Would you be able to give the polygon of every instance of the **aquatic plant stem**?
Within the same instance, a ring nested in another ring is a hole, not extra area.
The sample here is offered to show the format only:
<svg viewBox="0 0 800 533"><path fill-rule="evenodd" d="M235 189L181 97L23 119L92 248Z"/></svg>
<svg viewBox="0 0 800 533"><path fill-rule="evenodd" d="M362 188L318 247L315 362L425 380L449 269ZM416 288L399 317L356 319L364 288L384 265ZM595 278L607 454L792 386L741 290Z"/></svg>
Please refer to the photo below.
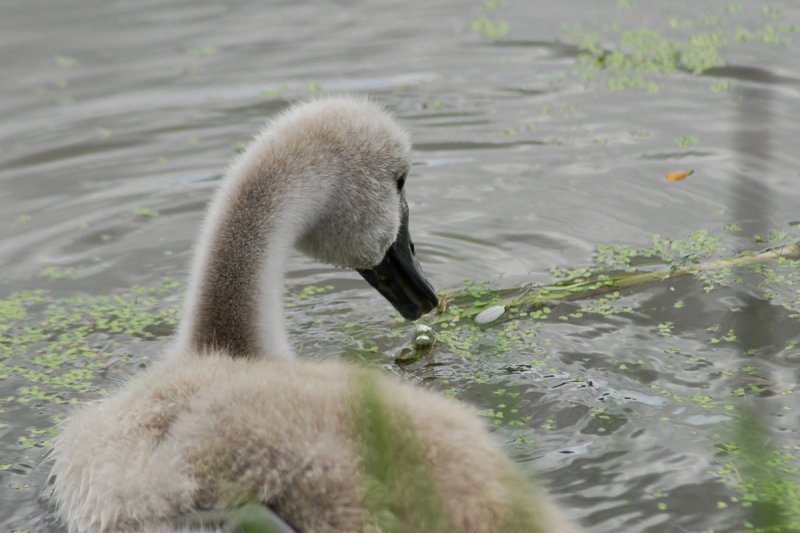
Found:
<svg viewBox="0 0 800 533"><path fill-rule="evenodd" d="M578 278L549 285L505 289L490 291L485 303L507 307L537 307L554 304L560 301L583 299L621 290L699 273L772 262L784 259L800 259L800 242L790 244L774 247L761 252L745 252L736 257L672 267L651 271L638 271L613 276L605 275L594 276L587 279ZM444 291L441 295L444 305L440 307L439 313L446 316L448 304L470 303L474 304L475 298L469 295L467 290ZM464 315L477 314L482 309L474 309L472 313L465 311Z"/></svg>

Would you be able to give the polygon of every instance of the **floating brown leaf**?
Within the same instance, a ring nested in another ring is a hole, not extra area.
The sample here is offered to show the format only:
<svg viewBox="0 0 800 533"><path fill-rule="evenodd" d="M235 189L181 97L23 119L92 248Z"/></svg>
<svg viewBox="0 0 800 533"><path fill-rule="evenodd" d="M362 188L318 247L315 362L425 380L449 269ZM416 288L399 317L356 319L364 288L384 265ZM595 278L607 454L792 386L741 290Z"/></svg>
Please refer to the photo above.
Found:
<svg viewBox="0 0 800 533"><path fill-rule="evenodd" d="M693 174L694 170L689 170L687 171L675 172L667 173L666 176L667 181L674 182L680 181Z"/></svg>

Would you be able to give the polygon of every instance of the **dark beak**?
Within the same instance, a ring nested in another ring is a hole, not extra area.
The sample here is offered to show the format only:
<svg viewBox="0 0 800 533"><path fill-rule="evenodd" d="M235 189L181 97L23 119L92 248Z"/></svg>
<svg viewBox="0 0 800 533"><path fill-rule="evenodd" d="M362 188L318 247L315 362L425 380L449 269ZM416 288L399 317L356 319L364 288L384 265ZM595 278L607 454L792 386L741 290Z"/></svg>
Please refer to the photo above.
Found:
<svg viewBox="0 0 800 533"><path fill-rule="evenodd" d="M370 269L361 269L357 270L364 278L388 300L403 317L409 320L415 320L438 306L438 298L435 291L424 275L414 252L414 246L410 236L408 224L408 208L404 197L401 197L402 211L401 225L396 240L389 248L380 264Z"/></svg>

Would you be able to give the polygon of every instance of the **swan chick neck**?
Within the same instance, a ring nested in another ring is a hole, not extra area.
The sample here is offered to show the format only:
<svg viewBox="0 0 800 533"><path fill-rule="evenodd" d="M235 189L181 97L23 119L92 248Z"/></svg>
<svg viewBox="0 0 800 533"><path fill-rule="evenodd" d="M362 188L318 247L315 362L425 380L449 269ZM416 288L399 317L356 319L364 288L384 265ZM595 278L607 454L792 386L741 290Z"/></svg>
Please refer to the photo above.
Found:
<svg viewBox="0 0 800 533"><path fill-rule="evenodd" d="M178 337L179 351L207 352L222 351L234 357L251 357L290 358L295 357L285 329L282 298L285 265L291 249L304 229L314 218L314 206L324 197L326 189L320 182L312 187L307 178L277 151L272 149L272 136L267 131L254 140L250 147L225 175L206 217L196 253L189 286L189 297Z"/></svg>

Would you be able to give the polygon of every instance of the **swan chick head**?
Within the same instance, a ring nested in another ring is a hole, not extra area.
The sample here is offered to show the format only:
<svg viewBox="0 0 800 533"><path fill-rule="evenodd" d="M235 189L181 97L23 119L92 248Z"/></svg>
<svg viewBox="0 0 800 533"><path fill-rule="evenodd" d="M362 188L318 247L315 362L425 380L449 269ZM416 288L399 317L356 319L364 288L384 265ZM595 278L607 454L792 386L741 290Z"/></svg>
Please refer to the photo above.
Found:
<svg viewBox="0 0 800 533"><path fill-rule="evenodd" d="M327 97L295 105L272 122L264 133L272 160L289 167L281 169L280 174L294 176L302 186L294 188L296 195L294 202L313 206L310 214L297 222L302 228L295 244L304 253L322 262L358 270L367 281L387 298L404 317L414 319L436 307L438 300L435 292L423 274L416 257L408 226L408 208L405 196L405 183L409 172L411 143L407 133L382 106L365 98L345 97Z"/></svg>

